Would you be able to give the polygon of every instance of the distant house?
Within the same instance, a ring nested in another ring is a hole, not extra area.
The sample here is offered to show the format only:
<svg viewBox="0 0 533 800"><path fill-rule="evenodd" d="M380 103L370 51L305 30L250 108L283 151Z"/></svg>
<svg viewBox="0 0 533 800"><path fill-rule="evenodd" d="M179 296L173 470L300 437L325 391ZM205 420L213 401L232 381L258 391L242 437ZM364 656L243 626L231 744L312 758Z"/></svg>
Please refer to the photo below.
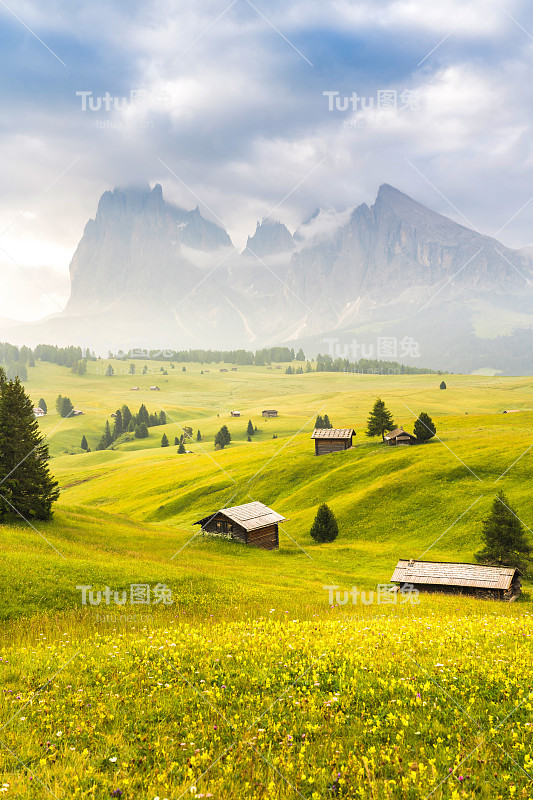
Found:
<svg viewBox="0 0 533 800"><path fill-rule="evenodd" d="M138 391L139 389L139 387L131 387L131 389L129 390L134 391Z"/></svg>
<svg viewBox="0 0 533 800"><path fill-rule="evenodd" d="M220 372L228 372L228 369L226 368L222 368L221 367Z"/></svg>
<svg viewBox="0 0 533 800"><path fill-rule="evenodd" d="M151 386L150 389L152 391L160 391L160 387L156 386Z"/></svg>
<svg viewBox="0 0 533 800"><path fill-rule="evenodd" d="M314 430L312 437L315 443L315 455L319 455L346 450L352 447L352 437L356 435L354 429L333 429L319 428Z"/></svg>
<svg viewBox="0 0 533 800"><path fill-rule="evenodd" d="M513 409L509 410L504 410L503 412L504 414L511 413L519 413L520 410L518 409Z"/></svg>
<svg viewBox="0 0 533 800"><path fill-rule="evenodd" d="M271 410L263 410L261 415L265 418L276 417L278 416L278 412L279 411L270 409Z"/></svg>
<svg viewBox="0 0 533 800"><path fill-rule="evenodd" d="M34 417L36 418L45 416L45 412L42 408L38 407L34 407L33 410Z"/></svg>
<svg viewBox="0 0 533 800"><path fill-rule="evenodd" d="M400 584L400 590L408 584L420 591L470 595L510 601L514 600L521 593L521 583L520 574L516 568L503 566L482 566L477 564L441 562L429 562L409 560L399 560L390 582Z"/></svg>
<svg viewBox="0 0 533 800"><path fill-rule="evenodd" d="M232 417L239 417L241 416L241 412L237 411L231 411L230 413Z"/></svg>
<svg viewBox="0 0 533 800"><path fill-rule="evenodd" d="M84 414L85 413L81 410L75 409L72 412L72 416L79 416Z"/></svg>
<svg viewBox="0 0 533 800"><path fill-rule="evenodd" d="M110 416L112 417L110 418L115 418L116 420L117 415L116 413L112 413Z"/></svg>
<svg viewBox="0 0 533 800"><path fill-rule="evenodd" d="M238 371L238 368L237 367L233 367L232 369L231 367L231 371Z"/></svg>
<svg viewBox="0 0 533 800"><path fill-rule="evenodd" d="M410 434L400 427L386 434L384 438L387 445L395 446L398 445L412 445L417 443L417 439L414 435Z"/></svg>
<svg viewBox="0 0 533 800"><path fill-rule="evenodd" d="M202 530L213 535L236 540L244 544L268 550L279 549L279 539L278 524L287 519L260 502L255 501L250 503L230 508L223 508L201 519L193 524L202 526Z"/></svg>

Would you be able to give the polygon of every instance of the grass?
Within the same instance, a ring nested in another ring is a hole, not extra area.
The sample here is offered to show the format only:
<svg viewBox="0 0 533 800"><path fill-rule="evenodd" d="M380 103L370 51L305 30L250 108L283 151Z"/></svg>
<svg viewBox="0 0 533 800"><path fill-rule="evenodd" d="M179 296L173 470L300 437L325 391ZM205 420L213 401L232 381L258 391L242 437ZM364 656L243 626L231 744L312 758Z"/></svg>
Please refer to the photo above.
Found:
<svg viewBox="0 0 533 800"><path fill-rule="evenodd" d="M439 391L440 376L371 376L316 373L287 376L282 371L250 366L220 374L218 365L177 365L167 375L153 374L104 376L107 361L89 364L89 374L80 377L61 367L37 363L27 385L35 403L43 395L51 412L39 423L49 436L52 469L61 485L61 496L52 521L32 527L15 519L0 528L0 667L4 689L0 703L0 768L8 797L155 798L175 800L196 787L198 796L392 798L530 797L532 615L528 600L509 605L452 597L421 596L419 605L330 605L325 585L376 591L376 584L387 584L398 557L471 561L480 544L481 524L499 487L504 489L525 524L533 528L531 483L533 378L446 376L447 391ZM280 531L280 551L268 553L201 536L194 522L222 505L261 500L289 518ZM399 423L412 430L413 415L426 410L437 424L439 440L414 448L389 448L363 435L367 414L377 394L383 397ZM151 411L164 409L172 423L150 430L150 438L118 445L115 450L82 453L78 446L84 433L94 448L112 411L126 402L134 412L143 401ZM165 585L172 590L173 605L82 605L80 586L129 592L131 584ZM351 451L315 458L310 434L318 412L328 413L334 425L355 427L357 434ZM319 503L326 500L339 520L340 536L332 545L314 545L308 533ZM184 424L202 430L203 442L192 442L189 456L159 445L164 430L172 443ZM68 395L84 415L63 421L53 412L56 395ZM227 423L234 440L224 451L214 451L213 437ZM245 432L249 417L260 430L249 444ZM278 408L278 419L262 420L262 408ZM502 415L505 408L520 408L520 414Z"/></svg>

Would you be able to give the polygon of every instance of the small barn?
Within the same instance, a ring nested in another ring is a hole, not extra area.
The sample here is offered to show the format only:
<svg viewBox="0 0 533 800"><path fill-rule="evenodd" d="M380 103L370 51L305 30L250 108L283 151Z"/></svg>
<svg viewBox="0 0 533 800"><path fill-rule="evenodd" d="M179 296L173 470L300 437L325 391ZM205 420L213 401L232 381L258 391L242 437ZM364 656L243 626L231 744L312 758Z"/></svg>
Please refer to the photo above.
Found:
<svg viewBox="0 0 533 800"><path fill-rule="evenodd" d="M417 438L413 435L407 432L401 427L399 427L386 434L384 438L386 444L394 446L401 445L413 445L417 443Z"/></svg>
<svg viewBox="0 0 533 800"><path fill-rule="evenodd" d="M222 373L223 371L224 373L228 372L228 369L226 368L220 368L220 370L218 370Z"/></svg>
<svg viewBox="0 0 533 800"><path fill-rule="evenodd" d="M239 417L241 416L241 412L239 411L231 411L230 413L232 417Z"/></svg>
<svg viewBox="0 0 533 800"><path fill-rule="evenodd" d="M408 584L420 591L467 595L511 601L521 594L521 580L519 571L515 567L499 566L484 566L477 564L445 562L431 562L408 560L399 560L391 579L391 583L399 583L401 588Z"/></svg>
<svg viewBox="0 0 533 800"><path fill-rule="evenodd" d="M353 429L318 428L314 430L312 437L315 443L315 455L319 455L346 450L352 447L352 437L356 435Z"/></svg>
<svg viewBox="0 0 533 800"><path fill-rule="evenodd" d="M131 389L129 390L134 391L139 391L139 387L131 387Z"/></svg>
<svg viewBox="0 0 533 800"><path fill-rule="evenodd" d="M250 503L230 508L223 508L209 515L194 523L202 526L202 530L213 535L236 540L244 544L270 550L279 549L279 539L278 524L287 519L260 502L255 501Z"/></svg>
<svg viewBox="0 0 533 800"><path fill-rule="evenodd" d="M34 407L33 410L34 417L36 418L45 416L45 412L44 411L41 407Z"/></svg>
<svg viewBox="0 0 533 800"><path fill-rule="evenodd" d="M150 391L160 391L160 387L156 386L151 386L150 389Z"/></svg>
<svg viewBox="0 0 533 800"><path fill-rule="evenodd" d="M278 416L278 412L279 411L270 409L271 410L263 410L261 415L265 418L277 417Z"/></svg>

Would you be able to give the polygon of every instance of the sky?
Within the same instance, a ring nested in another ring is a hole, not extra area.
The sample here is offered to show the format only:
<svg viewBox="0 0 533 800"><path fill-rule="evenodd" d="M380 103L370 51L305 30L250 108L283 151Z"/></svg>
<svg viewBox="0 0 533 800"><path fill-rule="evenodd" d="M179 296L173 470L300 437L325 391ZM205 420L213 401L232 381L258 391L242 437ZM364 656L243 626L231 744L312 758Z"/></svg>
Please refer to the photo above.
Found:
<svg viewBox="0 0 533 800"><path fill-rule="evenodd" d="M165 199L188 209L198 205L203 215L225 226L236 246L243 249L258 220L270 214L294 230L318 208L340 211L374 201L379 185L387 182L437 211L514 247L533 246L533 160L531 132L533 113L533 7L524 0L441 0L437 5L421 0L383 2L243 0L179 0L98 2L12 0L0 3L0 58L3 63L1 142L3 174L0 202L0 319L34 320L61 310L69 296L68 266L88 220L94 216L101 193L116 186L161 183Z"/></svg>

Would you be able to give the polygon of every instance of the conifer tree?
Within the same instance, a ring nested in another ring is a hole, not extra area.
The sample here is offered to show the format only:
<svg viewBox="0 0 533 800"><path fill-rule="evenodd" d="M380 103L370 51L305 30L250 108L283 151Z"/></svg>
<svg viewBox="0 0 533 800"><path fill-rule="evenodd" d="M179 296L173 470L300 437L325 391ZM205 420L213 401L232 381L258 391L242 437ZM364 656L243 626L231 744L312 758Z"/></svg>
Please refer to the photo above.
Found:
<svg viewBox="0 0 533 800"><path fill-rule="evenodd" d="M86 451L88 450L88 443L85 435L83 435L80 446L81 448L82 449Z"/></svg>
<svg viewBox="0 0 533 800"><path fill-rule="evenodd" d="M327 414L324 417L324 428L329 429L333 428L332 427L332 425Z"/></svg>
<svg viewBox="0 0 533 800"><path fill-rule="evenodd" d="M131 422L132 416L131 411L127 405L123 405L121 409L123 429L125 430L129 430L130 420Z"/></svg>
<svg viewBox="0 0 533 800"><path fill-rule="evenodd" d="M180 442L178 449L178 454L185 454L186 451L184 446L183 442Z"/></svg>
<svg viewBox="0 0 533 800"><path fill-rule="evenodd" d="M324 424L324 420L321 415L318 415L315 422L315 428L318 429L322 429L325 427Z"/></svg>
<svg viewBox="0 0 533 800"><path fill-rule="evenodd" d="M145 422L141 422L135 429L135 437L138 438L148 438L149 435L148 428Z"/></svg>
<svg viewBox="0 0 533 800"><path fill-rule="evenodd" d="M58 414L61 414L62 400L63 399L61 395L59 394L56 401L56 410Z"/></svg>
<svg viewBox="0 0 533 800"><path fill-rule="evenodd" d="M113 442L121 436L124 431L122 414L119 408L116 412L113 434Z"/></svg>
<svg viewBox="0 0 533 800"><path fill-rule="evenodd" d="M381 435L384 442L385 433L394 429L395 425L391 413L386 407L384 402L379 398L377 398L368 418L366 436L373 437Z"/></svg>
<svg viewBox="0 0 533 800"><path fill-rule="evenodd" d="M202 440L202 436L200 430L198 430L197 433L196 438L197 442L201 442Z"/></svg>
<svg viewBox="0 0 533 800"><path fill-rule="evenodd" d="M52 515L52 506L59 496L58 484L51 476L48 463L49 455L48 448L33 415L33 404L18 378L7 382L4 371L0 369L0 521L7 514L15 513L25 518L35 517L40 520L49 520Z"/></svg>
<svg viewBox="0 0 533 800"><path fill-rule="evenodd" d="M63 397L61 403L61 408L60 413L61 417L65 418L69 417L73 413L74 407L69 397Z"/></svg>
<svg viewBox="0 0 533 800"><path fill-rule="evenodd" d="M311 536L317 543L331 542L335 540L338 534L338 524L334 514L328 506L324 503L319 506L316 516L310 531Z"/></svg>
<svg viewBox="0 0 533 800"><path fill-rule="evenodd" d="M45 400L43 399L45 398L41 398L39 401L39 407L43 410L46 415L47 413L47 405Z"/></svg>
<svg viewBox="0 0 533 800"><path fill-rule="evenodd" d="M427 413L423 412L422 411L415 423L414 428L414 434L418 441L422 443L428 441L436 435L436 427L432 420Z"/></svg>
<svg viewBox="0 0 533 800"><path fill-rule="evenodd" d="M440 385L440 389L443 390L447 389L447 386L444 380L443 380Z"/></svg>
<svg viewBox="0 0 533 800"><path fill-rule="evenodd" d="M161 447L168 447L169 445L169 441L167 436L166 433L164 433L161 440Z"/></svg>
<svg viewBox="0 0 533 800"><path fill-rule="evenodd" d="M177 446L180 444L180 440L179 437L176 436L174 439L174 445Z"/></svg>
<svg viewBox="0 0 533 800"><path fill-rule="evenodd" d="M248 421L247 430L247 434L248 436L252 436L254 433L254 428L251 420Z"/></svg>
<svg viewBox="0 0 533 800"><path fill-rule="evenodd" d="M483 549L476 553L476 560L481 564L517 567L525 573L531 563L533 549L527 540L523 524L519 519L504 493L500 491L493 502L491 512L483 524L482 534L484 545Z"/></svg>

